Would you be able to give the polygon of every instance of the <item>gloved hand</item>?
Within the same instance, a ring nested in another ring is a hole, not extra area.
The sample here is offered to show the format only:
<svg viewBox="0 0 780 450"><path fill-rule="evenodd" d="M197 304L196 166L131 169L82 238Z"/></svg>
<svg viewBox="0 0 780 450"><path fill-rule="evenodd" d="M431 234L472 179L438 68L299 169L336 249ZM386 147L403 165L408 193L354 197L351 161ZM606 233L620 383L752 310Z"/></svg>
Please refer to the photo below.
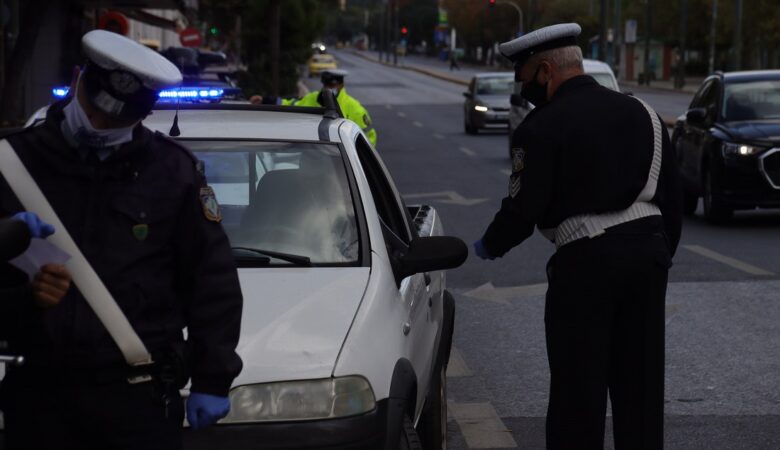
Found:
<svg viewBox="0 0 780 450"><path fill-rule="evenodd" d="M495 259L483 245L482 239L478 239L480 240L475 241L473 245L475 254L482 259L486 259L493 260Z"/></svg>
<svg viewBox="0 0 780 450"><path fill-rule="evenodd" d="M228 414L230 410L230 398L195 392L191 392L186 404L187 415L187 419L192 428L196 430L209 427Z"/></svg>
<svg viewBox="0 0 780 450"><path fill-rule="evenodd" d="M19 212L11 218L25 222L30 230L31 236L34 238L44 238L56 232L53 226L40 220L40 219L35 213L27 212Z"/></svg>

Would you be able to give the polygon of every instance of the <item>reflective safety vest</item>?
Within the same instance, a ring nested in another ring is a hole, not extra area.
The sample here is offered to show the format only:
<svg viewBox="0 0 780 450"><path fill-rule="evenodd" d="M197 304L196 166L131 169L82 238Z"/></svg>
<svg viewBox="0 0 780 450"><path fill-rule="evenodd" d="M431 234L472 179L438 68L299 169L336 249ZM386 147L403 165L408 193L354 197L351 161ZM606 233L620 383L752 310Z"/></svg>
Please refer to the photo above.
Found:
<svg viewBox="0 0 780 450"><path fill-rule="evenodd" d="M370 117L366 109L362 106L358 100L348 95L346 89L342 88L339 92L337 97L337 101L345 118L355 122L363 131L368 138L372 146L376 147L377 136ZM312 91L300 99L282 99L282 105L300 106L307 107L319 107L323 106L318 102L320 91Z"/></svg>

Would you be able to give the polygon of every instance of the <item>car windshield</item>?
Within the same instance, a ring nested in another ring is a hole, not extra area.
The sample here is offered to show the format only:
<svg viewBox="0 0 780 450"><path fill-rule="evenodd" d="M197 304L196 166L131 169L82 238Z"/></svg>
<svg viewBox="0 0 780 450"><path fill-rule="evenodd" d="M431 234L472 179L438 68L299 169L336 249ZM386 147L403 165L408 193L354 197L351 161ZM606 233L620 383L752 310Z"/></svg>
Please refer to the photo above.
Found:
<svg viewBox="0 0 780 450"><path fill-rule="evenodd" d="M613 90L619 90L612 75L607 73L588 73L588 75L592 77L598 83L603 86Z"/></svg>
<svg viewBox="0 0 780 450"><path fill-rule="evenodd" d="M359 262L359 240L354 207L341 150L336 145L312 143L213 141L183 141L204 165L207 181L214 191L223 215L222 224L228 236L239 266L296 265L320 265L325 264L354 265Z"/></svg>
<svg viewBox="0 0 780 450"><path fill-rule="evenodd" d="M780 119L780 80L764 80L729 84L725 84L724 100L722 104L722 115L725 121L739 121Z"/></svg>
<svg viewBox="0 0 780 450"><path fill-rule="evenodd" d="M475 86L477 95L508 95L512 93L514 80L513 76L507 76L505 77L483 77L477 78Z"/></svg>

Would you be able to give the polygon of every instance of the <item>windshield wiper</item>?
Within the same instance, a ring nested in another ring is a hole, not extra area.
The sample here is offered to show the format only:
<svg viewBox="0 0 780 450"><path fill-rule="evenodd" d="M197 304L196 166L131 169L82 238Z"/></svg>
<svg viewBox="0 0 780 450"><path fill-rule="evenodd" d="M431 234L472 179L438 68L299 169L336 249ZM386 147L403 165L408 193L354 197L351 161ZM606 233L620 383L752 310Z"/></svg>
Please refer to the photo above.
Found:
<svg viewBox="0 0 780 450"><path fill-rule="evenodd" d="M312 265L310 258L306 256L278 252L266 250L239 246L240 247L231 247L231 250L238 250L269 257L292 263L299 266L311 267Z"/></svg>

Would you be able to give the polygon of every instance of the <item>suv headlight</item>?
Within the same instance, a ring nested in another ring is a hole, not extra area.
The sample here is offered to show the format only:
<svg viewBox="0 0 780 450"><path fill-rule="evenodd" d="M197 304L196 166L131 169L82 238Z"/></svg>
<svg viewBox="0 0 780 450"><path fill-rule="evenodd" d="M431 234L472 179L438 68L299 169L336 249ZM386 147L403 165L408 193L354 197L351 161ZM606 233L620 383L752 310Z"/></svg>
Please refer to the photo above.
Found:
<svg viewBox="0 0 780 450"><path fill-rule="evenodd" d="M230 414L219 422L223 424L274 421L286 421L328 419L358 415L371 411L376 407L375 397L369 382L364 378L357 376L348 377L260 384L240 386L230 391L231 409Z"/></svg>
<svg viewBox="0 0 780 450"><path fill-rule="evenodd" d="M724 156L746 156L753 155L765 149L762 148L744 144L724 142L722 148Z"/></svg>

